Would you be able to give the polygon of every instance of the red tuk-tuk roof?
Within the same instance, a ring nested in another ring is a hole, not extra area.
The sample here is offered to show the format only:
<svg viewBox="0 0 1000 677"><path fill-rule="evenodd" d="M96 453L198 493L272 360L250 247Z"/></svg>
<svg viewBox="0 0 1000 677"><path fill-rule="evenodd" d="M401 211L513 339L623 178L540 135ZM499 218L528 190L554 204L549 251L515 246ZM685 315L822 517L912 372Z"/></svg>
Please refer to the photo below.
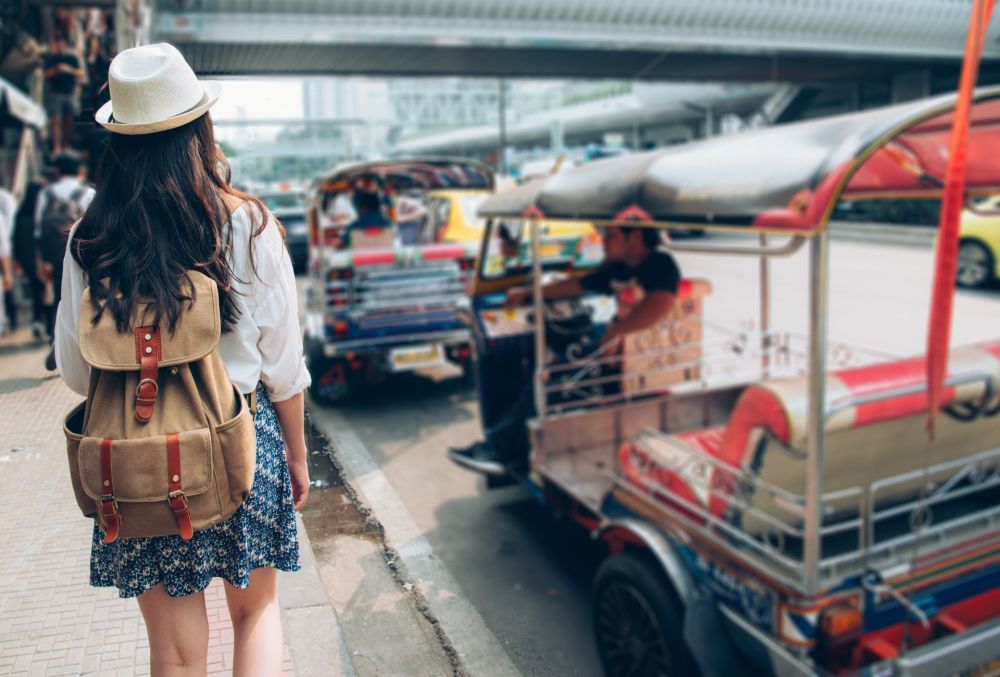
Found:
<svg viewBox="0 0 1000 677"><path fill-rule="evenodd" d="M479 206L481 217L514 218L532 214L546 218L609 222L639 219L667 225L725 225L808 232L821 228L838 198L939 197L948 154L951 122L956 97L952 94L869 111L750 131L587 164L496 195ZM1000 87L978 91L970 131L967 189L974 192L1000 191Z"/></svg>

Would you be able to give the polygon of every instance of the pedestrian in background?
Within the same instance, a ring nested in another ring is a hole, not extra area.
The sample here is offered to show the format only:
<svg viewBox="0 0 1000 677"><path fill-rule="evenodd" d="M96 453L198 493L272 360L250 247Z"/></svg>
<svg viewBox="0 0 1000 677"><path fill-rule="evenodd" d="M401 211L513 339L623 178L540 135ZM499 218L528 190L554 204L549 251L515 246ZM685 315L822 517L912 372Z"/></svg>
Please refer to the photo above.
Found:
<svg viewBox="0 0 1000 677"><path fill-rule="evenodd" d="M32 329L34 337L37 341L47 336L46 329L48 311L44 303L45 286L39 277L38 270L38 251L36 237L35 209L41 192L48 182L45 176L37 175L29 182L15 217L12 247L16 273L19 277L14 284L21 283L25 297L30 298L32 307Z"/></svg>
<svg viewBox="0 0 1000 677"><path fill-rule="evenodd" d="M46 289L43 302L46 307L46 330L50 343L53 341L56 312L61 296L64 258L69 230L83 215L94 196L94 189L84 183L84 175L81 159L77 154L68 151L57 154L53 161L57 177L53 183L40 192L35 209L35 236L38 254L37 273L39 279ZM56 369L54 348L50 350L45 362L46 368L51 371Z"/></svg>
<svg viewBox="0 0 1000 677"><path fill-rule="evenodd" d="M165 43L124 50L112 62L109 75L111 101L97 112L96 120L112 132L100 166L96 197L69 239L56 337L57 362L64 380L76 393L87 394L90 369L79 351L78 323L94 317L95 307L80 307L85 287L100 304L98 312L113 313L119 325L127 326L135 303L145 298L167 317L185 299L181 278L191 269L213 278L218 288L223 331L217 349L233 382L245 396L256 394L256 471L250 496L231 517L182 541L177 535L104 541L102 531L95 524L91 554L91 585L116 587L121 597L136 597L149 634L152 675L206 674L209 632L204 591L213 577L222 577L234 629L233 674L279 675L283 656L282 628L277 593L277 570L292 571L300 568L294 511L305 504L309 489L304 432L304 391L311 381L304 362L292 266L275 219L258 199L231 188L207 112L220 96L218 86L200 83L179 52Z"/></svg>
<svg viewBox="0 0 1000 677"><path fill-rule="evenodd" d="M66 35L57 31L50 42L50 50L44 61L45 90L44 97L45 109L50 118L50 130L53 152L58 152L69 146L72 139L74 120L80 109L79 94L80 83L84 80L84 71L81 59L68 45Z"/></svg>
<svg viewBox="0 0 1000 677"><path fill-rule="evenodd" d="M12 246L15 206L15 202L11 193L5 188L0 185L0 288L3 292L4 302L0 306L0 336L4 335L7 322L10 318L16 325L16 305L12 314L9 300L13 297L14 283L14 267L12 255Z"/></svg>

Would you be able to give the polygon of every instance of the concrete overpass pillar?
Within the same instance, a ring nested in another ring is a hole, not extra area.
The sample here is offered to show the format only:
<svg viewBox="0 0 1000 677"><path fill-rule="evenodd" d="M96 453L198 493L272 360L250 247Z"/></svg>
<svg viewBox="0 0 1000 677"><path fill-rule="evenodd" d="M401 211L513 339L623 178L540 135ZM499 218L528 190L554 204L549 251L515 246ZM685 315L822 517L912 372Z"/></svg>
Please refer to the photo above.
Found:
<svg viewBox="0 0 1000 677"><path fill-rule="evenodd" d="M562 119L557 118L552 120L550 126L550 146L553 153L556 154L562 153L565 149L565 125Z"/></svg>
<svg viewBox="0 0 1000 677"><path fill-rule="evenodd" d="M500 78L498 82L499 95L498 100L499 109L498 113L499 133L499 140L497 152L496 170L498 174L505 175L508 173L507 160L507 123L506 107L508 90L508 85L505 78Z"/></svg>

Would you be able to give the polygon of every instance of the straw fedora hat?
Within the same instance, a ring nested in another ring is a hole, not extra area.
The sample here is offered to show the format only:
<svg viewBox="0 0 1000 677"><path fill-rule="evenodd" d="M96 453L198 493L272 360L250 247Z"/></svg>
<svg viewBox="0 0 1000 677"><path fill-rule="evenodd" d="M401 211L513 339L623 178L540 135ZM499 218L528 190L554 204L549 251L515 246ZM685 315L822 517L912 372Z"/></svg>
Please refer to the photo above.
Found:
<svg viewBox="0 0 1000 677"><path fill-rule="evenodd" d="M111 99L97 111L95 118L97 122L114 133L129 135L151 134L179 127L203 115L219 98L222 89L217 83L201 83L180 52L170 44L160 43L124 50L115 57L109 68L109 84Z"/></svg>

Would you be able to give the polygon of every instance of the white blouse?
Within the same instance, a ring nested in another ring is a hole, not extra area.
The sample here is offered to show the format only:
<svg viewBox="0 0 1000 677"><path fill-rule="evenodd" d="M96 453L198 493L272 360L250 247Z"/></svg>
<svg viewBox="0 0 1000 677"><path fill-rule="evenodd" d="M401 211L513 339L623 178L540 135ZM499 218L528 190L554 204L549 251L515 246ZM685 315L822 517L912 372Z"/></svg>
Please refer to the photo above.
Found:
<svg viewBox="0 0 1000 677"><path fill-rule="evenodd" d="M250 237L254 227L249 203L244 203L232 213L233 240L229 260L233 276L234 301L240 314L233 329L221 337L218 350L234 384L245 394L253 391L260 380L266 388L273 402L283 401L297 395L309 386L310 378L303 356L302 334L299 323L297 293L292 265L275 220L268 211L265 230L253 241L253 266L250 257ZM83 271L67 249L64 261L61 302L59 306L55 332L56 360L62 377L70 388L81 395L87 395L90 368L81 356L78 339L78 324L82 295L86 285Z"/></svg>

